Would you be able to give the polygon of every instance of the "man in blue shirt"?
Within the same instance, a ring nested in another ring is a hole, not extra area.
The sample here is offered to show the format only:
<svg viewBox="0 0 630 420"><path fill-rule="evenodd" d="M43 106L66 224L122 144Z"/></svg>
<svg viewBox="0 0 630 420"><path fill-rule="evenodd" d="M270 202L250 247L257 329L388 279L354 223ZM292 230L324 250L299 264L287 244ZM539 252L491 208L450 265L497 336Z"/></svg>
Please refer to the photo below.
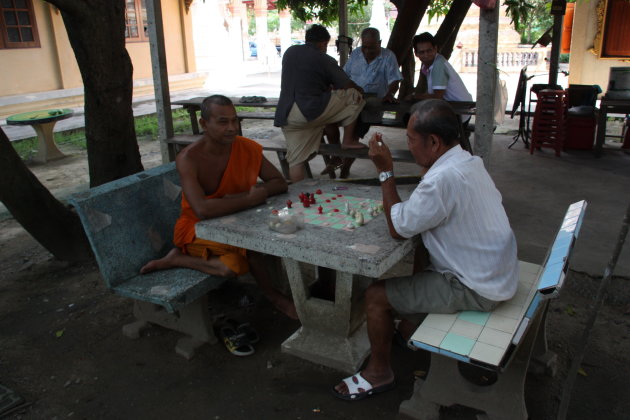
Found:
<svg viewBox="0 0 630 420"><path fill-rule="evenodd" d="M380 33L378 29L369 27L363 30L361 34L361 47L353 50L345 66L344 70L351 80L361 87L366 95L381 98L383 102L398 102L394 96L398 90L402 75L399 70L399 66L395 54L390 50L381 47ZM328 126L325 131L329 143L338 144L340 140L337 128ZM350 168L354 159L347 158L342 161L340 178L348 178ZM369 129L370 125L362 122L359 118L355 134L359 137L363 137ZM329 173L332 175L340 163L340 159L333 159L321 174Z"/></svg>
<svg viewBox="0 0 630 420"><path fill-rule="evenodd" d="M344 70L353 81L362 88L366 94L374 94L377 98L382 98L383 102L396 102L394 96L398 89L402 76L399 70L399 66L395 55L392 51L381 47L380 32L375 28L365 28L361 34L361 47L354 49L350 56L348 61L344 67Z"/></svg>

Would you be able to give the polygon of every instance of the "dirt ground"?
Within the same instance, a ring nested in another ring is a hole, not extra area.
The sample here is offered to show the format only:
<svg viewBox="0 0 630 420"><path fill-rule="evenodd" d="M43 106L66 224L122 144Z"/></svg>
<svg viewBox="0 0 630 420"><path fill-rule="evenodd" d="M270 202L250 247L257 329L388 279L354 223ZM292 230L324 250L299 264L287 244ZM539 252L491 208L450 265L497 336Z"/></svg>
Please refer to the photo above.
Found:
<svg viewBox="0 0 630 420"><path fill-rule="evenodd" d="M194 359L187 361L173 352L179 334L154 326L138 340L130 340L121 334L123 324L133 321L131 302L106 291L95 262L76 264L57 261L11 218L5 218L0 223L0 382L24 398L24 405L7 415L13 419L134 419L138 418L233 419L357 419L396 418L400 402L410 397L415 374L420 376L429 369L430 355L393 346L393 358L398 387L390 392L356 404L339 401L330 394L330 388L343 376L339 372L281 353L280 344L300 325L278 313L258 292L247 277L230 282L211 296L211 313L227 315L250 321L262 337L254 355L241 359L229 354L221 344L202 347ZM614 278L609 296L598 317L571 399L568 419L628 419L630 411L630 286L628 279ZM571 271L560 298L551 302L548 320L549 348L559 356L556 377L528 375L526 386L527 404L531 419L555 419L569 365L589 314L589 308L601 279ZM32 166L32 171L53 191L71 191L88 181L84 152L72 151L75 156L45 165ZM156 142L140 142L145 167L159 165L160 157ZM441 419L473 419L475 411L459 407L453 407L442 411ZM397 269L403 271L409 269L409 261L404 261Z"/></svg>

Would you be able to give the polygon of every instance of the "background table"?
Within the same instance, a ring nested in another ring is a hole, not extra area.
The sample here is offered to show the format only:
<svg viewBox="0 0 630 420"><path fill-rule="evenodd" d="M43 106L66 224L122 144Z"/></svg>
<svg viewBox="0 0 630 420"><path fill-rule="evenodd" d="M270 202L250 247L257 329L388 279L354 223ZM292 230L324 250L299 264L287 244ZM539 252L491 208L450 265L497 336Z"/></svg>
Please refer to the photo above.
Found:
<svg viewBox="0 0 630 420"><path fill-rule="evenodd" d="M31 125L37 133L38 141L38 149L33 159L35 162L45 163L48 161L62 158L66 156L58 148L54 141L53 132L53 128L57 121L69 118L73 115L72 109L50 109L48 110L36 111L18 114L8 117L7 122L8 125Z"/></svg>
<svg viewBox="0 0 630 420"><path fill-rule="evenodd" d="M180 105L189 113L193 134L200 134L198 122L197 111L200 111L202 102L207 97L195 97L189 99L176 101L172 102L172 105ZM267 102L241 102L242 98L230 97L231 100L235 106L262 108L276 107L278 102L278 98L267 98ZM273 119L273 115L269 115L262 119ZM244 114L239 114L239 125L243 117ZM255 118L259 119L256 115L251 115Z"/></svg>
<svg viewBox="0 0 630 420"><path fill-rule="evenodd" d="M605 97L601 97L597 126L596 143L594 152L597 157L601 156L606 134L606 128L607 114L609 113L630 114L630 99L609 99Z"/></svg>
<svg viewBox="0 0 630 420"><path fill-rule="evenodd" d="M311 361L348 372L355 373L369 353L369 344L366 330L363 292L372 281L382 275L414 249L417 239L397 240L391 238L383 212L368 223L352 231L341 230L309 224L294 234L280 234L269 229L267 222L272 210L285 207L288 198L299 204L298 195L302 192L314 192L319 188L325 193L335 193L362 198L381 199L381 187L343 184L348 190L333 191L333 187L341 184L329 181L313 181L309 180L290 185L288 193L269 198L267 204L224 217L199 222L196 226L196 233L198 237L282 257L302 327L282 344L283 351ZM315 273L314 265L336 270L336 289L334 302L310 297L308 273Z"/></svg>

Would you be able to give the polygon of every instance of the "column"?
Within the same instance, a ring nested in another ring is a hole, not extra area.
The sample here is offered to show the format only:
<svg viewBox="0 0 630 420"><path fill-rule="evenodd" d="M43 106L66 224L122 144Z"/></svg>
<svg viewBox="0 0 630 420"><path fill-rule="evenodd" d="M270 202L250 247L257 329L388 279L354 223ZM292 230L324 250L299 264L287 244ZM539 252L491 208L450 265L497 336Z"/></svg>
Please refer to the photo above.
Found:
<svg viewBox="0 0 630 420"><path fill-rule="evenodd" d="M246 7L241 0L230 0L228 6L229 11L228 32L230 49L233 53L234 62L242 62L245 58L249 57L249 48L247 43L247 39L243 39L243 25L247 26L246 11ZM243 20L243 15L246 18Z"/></svg>
<svg viewBox="0 0 630 420"><path fill-rule="evenodd" d="M281 53L284 54L285 50L292 45L291 36L291 16L290 9L286 9L278 10L279 14L280 31L281 49Z"/></svg>
<svg viewBox="0 0 630 420"><path fill-rule="evenodd" d="M269 58L269 51L270 45L268 37L267 20L268 9L267 0L254 0L254 7L256 27L257 56L259 63L268 64Z"/></svg>

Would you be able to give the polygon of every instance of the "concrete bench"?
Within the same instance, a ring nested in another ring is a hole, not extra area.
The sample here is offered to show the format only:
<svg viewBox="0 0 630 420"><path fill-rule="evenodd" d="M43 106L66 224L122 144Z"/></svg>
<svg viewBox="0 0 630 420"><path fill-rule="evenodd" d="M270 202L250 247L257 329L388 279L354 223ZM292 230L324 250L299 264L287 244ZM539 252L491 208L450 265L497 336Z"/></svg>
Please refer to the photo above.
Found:
<svg viewBox="0 0 630 420"><path fill-rule="evenodd" d="M343 150L339 145L322 143L317 154L328 157L354 158L357 159L369 159L368 153L368 149L357 149ZM257 142L262 145L264 151L271 151L276 153L284 176L289 180L289 166L286 157L287 150L286 144L283 140L267 139L253 139ZM182 148L199 139L199 135L192 135L184 134L175 136L166 140L167 145L172 151L174 155ZM395 162L415 162L413 156L409 150L405 149L392 149L391 154ZM308 162L305 162L307 177L312 178L312 173Z"/></svg>
<svg viewBox="0 0 630 420"><path fill-rule="evenodd" d="M207 293L225 282L226 278L208 275L194 270L182 268L167 269L145 274L139 274L140 268L150 260L162 257L173 247L173 227L180 213L181 189L178 175L173 162L105 184L73 196L70 201L76 208L88 237L106 287L118 295L134 299L134 314L137 320L123 327L123 333L130 338L138 338L142 330L151 323L181 332L187 335L179 340L175 348L177 353L189 359L194 355L196 348L206 343L216 343L208 311Z"/></svg>
<svg viewBox="0 0 630 420"><path fill-rule="evenodd" d="M524 396L524 385L527 372L555 374L557 356L548 350L545 333L545 323L549 299L557 297L567 274L571 252L578 235L586 208L586 201L581 201L570 205L542 266L525 262L519 262L519 284L515 297L501 304L492 312L465 311L454 314L429 314L411 337L408 346L432 352L429 372L426 378L415 381L413 397L401 404L400 413L410 418L426 420L438 420L440 406L464 405L485 412L477 418L526 420L528 416ZM462 366L470 369L471 365L478 367L477 371L490 380L483 385L464 378Z"/></svg>

